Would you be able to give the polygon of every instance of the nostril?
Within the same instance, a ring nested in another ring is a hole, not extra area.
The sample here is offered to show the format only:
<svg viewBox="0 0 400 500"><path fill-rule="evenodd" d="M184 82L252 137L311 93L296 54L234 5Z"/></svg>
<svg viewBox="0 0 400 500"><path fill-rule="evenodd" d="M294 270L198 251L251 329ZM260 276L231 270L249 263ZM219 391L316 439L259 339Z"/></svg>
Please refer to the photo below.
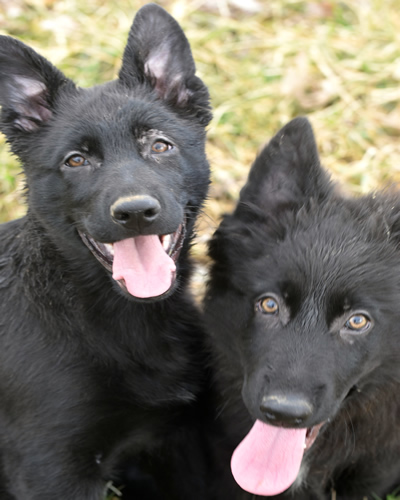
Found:
<svg viewBox="0 0 400 500"><path fill-rule="evenodd" d="M145 210L143 214L145 218L150 219L154 218L158 215L159 211L159 210L155 208L153 208Z"/></svg>
<svg viewBox="0 0 400 500"><path fill-rule="evenodd" d="M120 211L122 212L117 211L117 212L114 213L114 218L119 221L125 221L129 219L129 213Z"/></svg>
<svg viewBox="0 0 400 500"><path fill-rule="evenodd" d="M297 427L304 423L313 413L313 406L305 397L294 394L274 394L263 397L260 405L260 409L265 419L276 425L282 425L288 427Z"/></svg>

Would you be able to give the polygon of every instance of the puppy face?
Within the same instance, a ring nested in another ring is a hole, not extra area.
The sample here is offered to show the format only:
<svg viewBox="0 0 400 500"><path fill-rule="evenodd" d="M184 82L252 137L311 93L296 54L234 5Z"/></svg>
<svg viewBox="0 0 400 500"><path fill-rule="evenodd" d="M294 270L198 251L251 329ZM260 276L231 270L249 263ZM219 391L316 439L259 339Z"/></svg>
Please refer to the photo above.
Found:
<svg viewBox="0 0 400 500"><path fill-rule="evenodd" d="M271 141L254 163L235 212L225 218L210 244L210 255L214 261L205 304L206 319L219 368L217 376L228 407L237 408L241 397L248 413L249 423L242 425L244 434L255 421L253 429L235 453L232 464L234 474L243 488L256 494L273 495L289 487L298 474L304 451L312 446L324 424L346 409L347 403L358 394L397 376L392 369L399 337L396 326L400 318L397 305L400 299L398 234L400 207L397 196L371 196L356 200L343 198L336 193L320 166L312 131L306 119L296 119L283 128ZM276 460L273 469L264 463L266 459L281 456L286 448L294 450L293 460ZM280 441L286 445L274 451L265 442ZM249 477L250 464L259 460L259 470Z"/></svg>
<svg viewBox="0 0 400 500"><path fill-rule="evenodd" d="M208 92L204 84L195 75L195 67L188 42L177 22L160 7L150 3L139 11L131 28L118 80L88 89L79 88L41 56L17 40L0 36L0 103L2 107L1 129L6 135L13 151L21 160L27 180L29 215L38 222L69 261L92 254L92 266L101 265L125 295L139 299L150 299L168 296L175 289L181 265L180 255L188 250L195 219L208 190L209 168L205 155L205 127L211 118Z"/></svg>

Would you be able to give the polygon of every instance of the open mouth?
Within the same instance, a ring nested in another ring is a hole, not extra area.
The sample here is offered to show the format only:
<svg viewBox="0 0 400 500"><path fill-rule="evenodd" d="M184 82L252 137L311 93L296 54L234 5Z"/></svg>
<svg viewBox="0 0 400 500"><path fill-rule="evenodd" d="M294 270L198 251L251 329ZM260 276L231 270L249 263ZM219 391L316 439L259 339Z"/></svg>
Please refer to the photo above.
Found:
<svg viewBox="0 0 400 500"><path fill-rule="evenodd" d="M305 437L304 450L308 451L314 443L319 433L321 428L324 424L326 422L323 422L319 424L307 429Z"/></svg>
<svg viewBox="0 0 400 500"><path fill-rule="evenodd" d="M138 298L147 298L158 297L166 293L173 285L176 275L176 264L183 246L186 232L184 223L182 223L175 232L163 235L142 235L112 243L102 243L94 239L86 233L79 231L81 239L100 263L111 273L123 290Z"/></svg>

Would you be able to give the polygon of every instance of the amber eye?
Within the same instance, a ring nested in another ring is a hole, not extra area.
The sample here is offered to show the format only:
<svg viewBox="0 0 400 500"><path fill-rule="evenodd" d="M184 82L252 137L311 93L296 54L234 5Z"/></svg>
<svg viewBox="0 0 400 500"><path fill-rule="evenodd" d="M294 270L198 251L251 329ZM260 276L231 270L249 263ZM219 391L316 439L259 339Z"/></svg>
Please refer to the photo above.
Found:
<svg viewBox="0 0 400 500"><path fill-rule="evenodd" d="M349 318L345 324L345 327L349 329L357 332L361 332L364 331L369 328L371 322L369 318L363 314L355 314Z"/></svg>
<svg viewBox="0 0 400 500"><path fill-rule="evenodd" d="M66 163L67 166L74 167L79 167L88 165L89 163L83 156L76 154L68 158L65 163Z"/></svg>
<svg viewBox="0 0 400 500"><path fill-rule="evenodd" d="M171 149L172 147L170 144L164 141L158 140L160 141L157 141L152 145L151 150L155 153L163 153Z"/></svg>
<svg viewBox="0 0 400 500"><path fill-rule="evenodd" d="M259 301L259 306L261 311L265 314L276 314L280 308L276 299L270 296L268 296L263 298Z"/></svg>

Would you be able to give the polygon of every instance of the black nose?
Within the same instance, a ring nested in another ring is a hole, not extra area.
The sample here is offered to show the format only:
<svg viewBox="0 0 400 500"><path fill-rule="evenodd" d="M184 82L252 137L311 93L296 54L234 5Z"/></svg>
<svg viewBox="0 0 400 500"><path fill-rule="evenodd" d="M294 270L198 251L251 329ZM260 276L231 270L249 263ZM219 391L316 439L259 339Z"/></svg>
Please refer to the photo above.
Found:
<svg viewBox="0 0 400 500"><path fill-rule="evenodd" d="M114 221L129 229L140 229L153 223L158 216L161 210L161 206L158 200L148 195L137 195L139 196L126 197L118 199L111 207L110 212Z"/></svg>
<svg viewBox="0 0 400 500"><path fill-rule="evenodd" d="M313 412L313 406L308 400L301 396L294 394L273 394L263 397L260 405L260 409L265 418L271 423L275 425L281 425L287 427L296 427L304 423Z"/></svg>

